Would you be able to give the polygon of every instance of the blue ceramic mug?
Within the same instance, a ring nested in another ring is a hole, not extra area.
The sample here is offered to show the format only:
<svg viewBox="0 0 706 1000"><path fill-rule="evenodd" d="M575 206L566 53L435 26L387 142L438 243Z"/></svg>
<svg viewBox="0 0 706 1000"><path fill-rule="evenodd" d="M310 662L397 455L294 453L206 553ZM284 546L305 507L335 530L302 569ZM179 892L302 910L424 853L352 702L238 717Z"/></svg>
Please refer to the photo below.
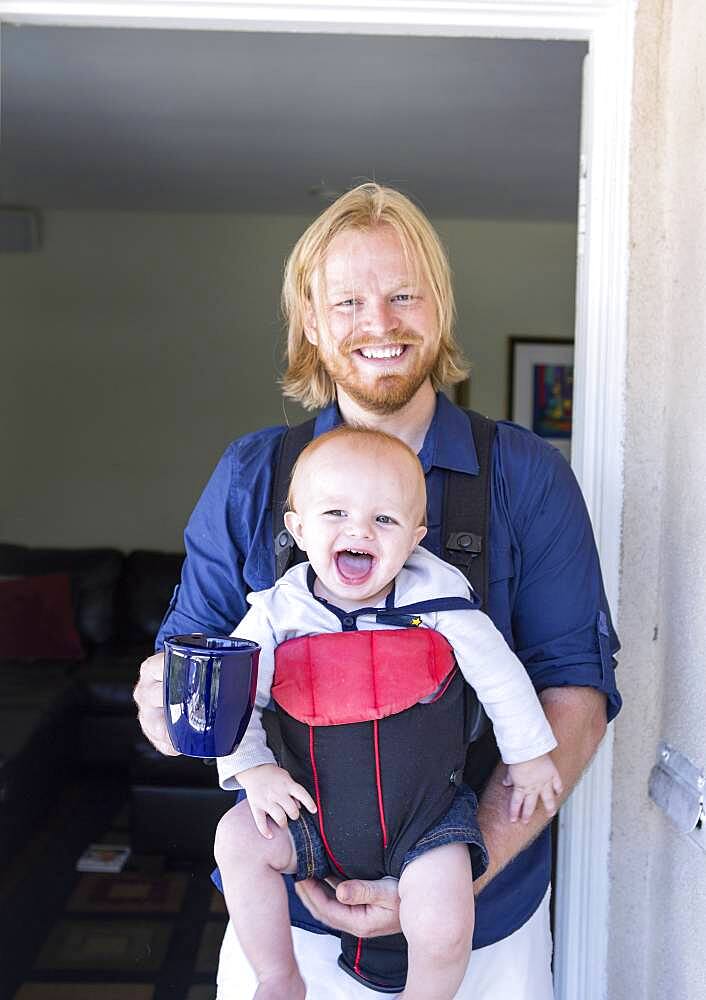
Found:
<svg viewBox="0 0 706 1000"><path fill-rule="evenodd" d="M186 756L210 758L231 754L242 739L254 706L260 648L257 643L245 639L214 637L196 633L174 636L165 640L164 703L167 727L173 747Z"/></svg>

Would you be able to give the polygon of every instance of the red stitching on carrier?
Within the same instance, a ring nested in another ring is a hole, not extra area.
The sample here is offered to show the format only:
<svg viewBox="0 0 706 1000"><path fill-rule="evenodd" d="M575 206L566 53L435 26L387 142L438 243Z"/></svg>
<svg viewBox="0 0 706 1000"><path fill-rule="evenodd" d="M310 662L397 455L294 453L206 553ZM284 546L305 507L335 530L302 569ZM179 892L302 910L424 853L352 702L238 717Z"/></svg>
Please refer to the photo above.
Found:
<svg viewBox="0 0 706 1000"><path fill-rule="evenodd" d="M378 732L378 720L373 720L374 748L375 757L376 779L377 793L380 821L383 838L383 847L388 847L388 840L382 795Z"/></svg>
<svg viewBox="0 0 706 1000"><path fill-rule="evenodd" d="M363 978L367 978L362 975L360 968L360 960L362 949L362 938L358 938L357 950L354 962L354 971Z"/></svg>
<svg viewBox="0 0 706 1000"><path fill-rule="evenodd" d="M454 668L449 675L438 692L434 696L428 704L433 704L441 698L448 688L451 682L454 678L458 668Z"/></svg>
<svg viewBox="0 0 706 1000"><path fill-rule="evenodd" d="M347 877L346 874L336 859L329 845L324 831L323 814L321 803L319 784L314 752L314 728L309 725L309 744L310 756L314 781L315 792L321 837L326 851L330 859L342 876Z"/></svg>

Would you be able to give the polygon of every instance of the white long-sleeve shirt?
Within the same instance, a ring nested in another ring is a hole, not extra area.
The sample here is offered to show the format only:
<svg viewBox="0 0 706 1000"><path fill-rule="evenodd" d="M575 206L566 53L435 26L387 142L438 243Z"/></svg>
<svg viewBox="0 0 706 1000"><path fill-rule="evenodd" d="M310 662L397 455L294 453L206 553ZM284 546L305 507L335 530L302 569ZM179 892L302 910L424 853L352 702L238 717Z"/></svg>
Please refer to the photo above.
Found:
<svg viewBox="0 0 706 1000"><path fill-rule="evenodd" d="M478 610L465 609L430 612L420 615L423 625L438 630L450 643L463 676L474 689L493 725L495 736L503 761L510 764L533 759L553 749L557 744L525 668L509 647L488 616ZM255 708L243 739L234 754L218 759L219 780L224 789L238 789L237 774L252 767L276 761L267 744L262 723L262 710L269 704L274 672L274 653L277 646L287 640L307 635L342 631L339 616L312 595L307 582L308 562L292 567L272 588L247 595L250 609L232 635L257 642L261 647ZM437 597L469 597L468 582L460 571L421 547L416 547L395 580L395 606L413 605ZM358 630L389 629L390 623L377 623L372 612L357 617Z"/></svg>

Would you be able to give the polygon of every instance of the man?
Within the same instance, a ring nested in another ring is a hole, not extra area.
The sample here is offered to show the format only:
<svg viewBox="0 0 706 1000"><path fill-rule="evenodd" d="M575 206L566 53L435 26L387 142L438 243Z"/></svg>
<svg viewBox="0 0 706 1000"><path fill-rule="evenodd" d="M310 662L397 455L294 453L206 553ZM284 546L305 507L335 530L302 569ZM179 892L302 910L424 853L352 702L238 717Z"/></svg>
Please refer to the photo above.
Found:
<svg viewBox="0 0 706 1000"><path fill-rule="evenodd" d="M478 462L469 420L437 390L460 380L467 374L453 336L453 296L445 253L427 219L400 193L367 183L341 197L310 226L294 248L285 273L283 301L290 328L284 392L311 408L319 408L315 436L343 421L381 429L399 437L418 453L427 478L428 532L423 544L440 556L444 482L448 469L476 476ZM527 668L559 744L553 755L567 795L591 758L620 703L614 680L612 655L618 644L610 625L590 524L575 481L561 456L528 432L502 422L497 428L492 460L488 613ZM224 454L191 518L185 534L187 556L181 582L158 636L191 631L230 632L246 613L245 593L271 586L274 578L270 500L273 467L284 428L271 428L235 441ZM548 1000L552 995L548 920L550 861L549 833L542 809L526 824L509 822L509 794L498 766L483 789L478 816L491 859L488 871L473 885L478 903L473 957L458 996L488 1000ZM385 879L378 883L342 882L335 895L316 882L299 883L297 893L310 912L292 907L296 952L312 998L366 996L370 991L335 970L336 942L308 931L321 929L310 917L364 938L398 932L396 884ZM159 750L171 754L162 712L162 655L157 654L144 662L135 695L144 732ZM219 976L220 995L246 996L253 985L229 928L223 946Z"/></svg>

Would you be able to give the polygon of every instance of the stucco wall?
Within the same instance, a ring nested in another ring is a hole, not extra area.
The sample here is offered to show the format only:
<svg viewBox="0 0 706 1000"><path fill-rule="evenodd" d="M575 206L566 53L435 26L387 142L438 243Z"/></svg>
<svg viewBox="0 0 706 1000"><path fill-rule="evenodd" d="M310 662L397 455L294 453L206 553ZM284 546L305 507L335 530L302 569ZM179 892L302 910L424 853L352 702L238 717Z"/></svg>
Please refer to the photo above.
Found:
<svg viewBox="0 0 706 1000"><path fill-rule="evenodd" d="M706 906L706 855L672 828L647 795L647 781L660 738L668 740L700 766L706 765L706 574L706 122L705 118L706 22L702 0L643 1L638 8L632 158L631 234L624 543L622 562L620 679L626 706L616 726L609 975L609 1000L703 1000L706 996L706 953L702 944Z"/></svg>
<svg viewBox="0 0 706 1000"><path fill-rule="evenodd" d="M284 258L309 220L302 216L103 213L55 212L46 215L44 247L38 254L0 255L0 471L0 539L36 544L179 548L185 520L227 441L250 430L285 420L276 378L279 368L279 294ZM503 222L435 219L450 251L458 290L459 333L467 353L476 362L471 404L495 417L505 415L507 339L512 333L571 337L574 311L575 227L572 223ZM302 419L302 410L288 401L285 412L292 423Z"/></svg>

